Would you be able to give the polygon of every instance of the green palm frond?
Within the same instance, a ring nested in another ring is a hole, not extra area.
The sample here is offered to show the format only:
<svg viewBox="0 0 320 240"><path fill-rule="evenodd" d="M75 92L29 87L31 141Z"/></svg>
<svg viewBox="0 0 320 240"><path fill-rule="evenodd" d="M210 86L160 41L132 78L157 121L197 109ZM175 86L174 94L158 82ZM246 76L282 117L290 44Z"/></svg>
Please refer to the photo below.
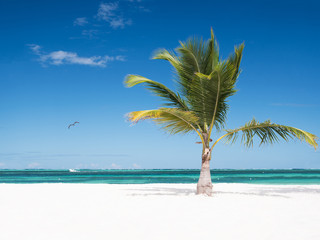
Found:
<svg viewBox="0 0 320 240"><path fill-rule="evenodd" d="M212 95L211 99L212 103L215 102L215 106L212 117L211 116L212 121L210 127L210 134L214 125L217 130L223 128L226 121L227 112L229 108L227 102L229 97L233 96L237 91L235 87L237 79L240 73L240 65L242 57L242 52L244 47L244 43L237 48L235 48L235 53L226 61L221 63L221 62L217 63L215 68L213 72L209 76L213 82L218 82L215 86L213 85L212 91Z"/></svg>
<svg viewBox="0 0 320 240"><path fill-rule="evenodd" d="M165 60L169 62L175 69L178 69L182 67L180 62L178 58L173 52L169 52L168 50L164 49L158 49L153 55L152 59L156 59Z"/></svg>
<svg viewBox="0 0 320 240"><path fill-rule="evenodd" d="M226 62L218 63L213 71L210 75L206 75L201 73L196 73L198 79L193 80L191 90L188 97L188 101L190 102L191 109L204 121L206 125L210 126L210 130L214 125L219 131L224 125L226 120L226 116L228 108L227 99L231 96L235 94L235 81L233 77L236 70L233 64L227 61Z"/></svg>
<svg viewBox="0 0 320 240"><path fill-rule="evenodd" d="M195 131L201 135L198 131L196 126L198 123L198 119L192 112L188 111L183 111L179 109L175 108L159 108L161 109L150 110L138 111L132 112L127 115L129 121L135 124L143 120L150 119L154 121L155 123L160 124L165 131L171 134L182 133L187 133L191 131Z"/></svg>
<svg viewBox="0 0 320 240"><path fill-rule="evenodd" d="M177 81L179 89L181 93L181 98L185 99L189 110L193 111L199 119L200 127L203 131L206 131L214 126L218 130L223 128L226 121L226 117L228 109L227 99L236 92L235 87L236 80L240 72L239 68L242 56L243 44L239 47L235 49L235 53L224 62L219 62L219 50L212 30L211 33L211 38L207 43L201 39L192 38L184 42L180 42L180 47L176 49L177 55L166 50L158 50L153 59L163 59L169 61L174 68L177 75Z"/></svg>
<svg viewBox="0 0 320 240"><path fill-rule="evenodd" d="M126 87L132 87L138 84L142 84L146 86L146 88L156 95L157 96L162 97L165 101L164 106L170 106L177 107L184 110L188 111L188 107L185 102L180 96L177 92L177 94L172 91L164 85L160 83L146 78L138 75L127 75L127 76L124 83Z"/></svg>
<svg viewBox="0 0 320 240"><path fill-rule="evenodd" d="M205 64L203 56L204 56L208 46L204 40L193 37L184 42L180 42L180 46L174 50L177 52L179 61L180 61L182 67L176 69L177 75L177 81L181 94L185 97L187 97L192 87L190 85L195 78L196 78L195 73L198 72L203 73Z"/></svg>
<svg viewBox="0 0 320 240"><path fill-rule="evenodd" d="M160 49L155 52L153 59L159 59L168 61L173 67L176 75L176 81L178 85L178 89L182 96L187 96L190 88L189 83L193 78L195 73L194 69L187 64L187 65L182 62L181 63L181 59L180 55L179 58L175 53L167 51L166 49Z"/></svg>
<svg viewBox="0 0 320 240"><path fill-rule="evenodd" d="M287 141L293 138L296 138L307 143L312 146L316 149L318 146L317 142L318 137L308 132L292 127L271 123L270 120L260 123L254 119L247 123L242 127L232 130L227 130L227 134L218 139L214 145L224 137L228 143L234 143L237 139L240 133L242 134L241 141L245 146L249 147L253 146L254 138L257 137L260 141L260 145L267 144L272 144L277 142L281 139Z"/></svg>
<svg viewBox="0 0 320 240"><path fill-rule="evenodd" d="M173 67L176 75L177 91L172 91L164 85L158 82L136 75L128 75L125 80L125 86L130 87L140 84L143 85L154 94L162 98L165 108L133 112L128 114L128 119L134 123L147 119L151 119L162 126L164 130L170 133L186 133L194 130L200 137L204 146L208 147L210 143L210 138L214 128L219 131L224 128L226 122L227 114L229 108L228 103L229 98L237 92L236 87L237 79L241 71L240 68L244 46L244 43L234 48L234 53L224 61L221 60L219 54L219 47L211 28L211 39L205 41L202 39L191 38L184 42L180 42L180 46L173 51L168 51L164 49L157 50L152 59L160 59L168 61ZM306 142L317 149L317 136L299 129L287 126L275 124L268 121L260 123L254 119L240 128L229 130L212 145L211 150L220 140L225 139L229 142L234 143L241 134L242 143L249 147L252 146L255 139L259 139L260 145L264 144L277 142L281 139L287 141L292 138L296 138Z"/></svg>
<svg viewBox="0 0 320 240"><path fill-rule="evenodd" d="M186 67L190 68L192 72L201 72L201 66L203 51L204 46L205 46L202 40L190 39L185 43L181 42L180 43L181 47L179 47L175 50L180 54L179 58L182 64Z"/></svg>
<svg viewBox="0 0 320 240"><path fill-rule="evenodd" d="M242 54L244 47L244 43L243 43L237 47L234 48L234 54L229 57L228 60L230 62L235 66L236 71L234 75L234 79L235 81L238 77L241 71L240 69L240 65L242 58Z"/></svg>
<svg viewBox="0 0 320 240"><path fill-rule="evenodd" d="M208 43L208 46L205 53L203 63L203 73L208 75L212 72L219 61L219 47L214 35L213 30L211 27L211 38Z"/></svg>

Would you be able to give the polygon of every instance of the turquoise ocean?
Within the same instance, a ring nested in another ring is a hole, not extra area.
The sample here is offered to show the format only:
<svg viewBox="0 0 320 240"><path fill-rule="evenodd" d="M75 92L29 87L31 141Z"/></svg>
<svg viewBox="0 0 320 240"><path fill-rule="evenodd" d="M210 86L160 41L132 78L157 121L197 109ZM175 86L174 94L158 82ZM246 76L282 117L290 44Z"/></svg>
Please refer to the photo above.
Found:
<svg viewBox="0 0 320 240"><path fill-rule="evenodd" d="M194 169L165 169L143 170L98 170L86 169L50 170L40 169L42 170L0 170L0 183L22 184L37 183L80 183L99 184L103 183L112 184L139 184L162 183L196 183L199 177L200 170ZM320 184L320 170L310 169L273 170L269 169L253 170L238 170L218 169L216 170L211 170L212 178L213 183L240 183L263 184Z"/></svg>

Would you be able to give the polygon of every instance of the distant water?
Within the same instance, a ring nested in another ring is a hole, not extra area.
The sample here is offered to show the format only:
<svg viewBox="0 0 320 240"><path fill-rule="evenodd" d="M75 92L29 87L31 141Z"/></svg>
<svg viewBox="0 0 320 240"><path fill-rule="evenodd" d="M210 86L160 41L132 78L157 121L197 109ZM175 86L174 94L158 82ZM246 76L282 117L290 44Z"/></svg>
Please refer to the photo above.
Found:
<svg viewBox="0 0 320 240"><path fill-rule="evenodd" d="M87 183L96 184L100 183L117 184L138 184L161 183L195 183L198 181L200 170L124 170L88 170L84 169L80 170L70 169L68 170L0 170L0 183ZM213 183L241 183L264 184L320 184L320 170L292 169L294 170L211 170Z"/></svg>

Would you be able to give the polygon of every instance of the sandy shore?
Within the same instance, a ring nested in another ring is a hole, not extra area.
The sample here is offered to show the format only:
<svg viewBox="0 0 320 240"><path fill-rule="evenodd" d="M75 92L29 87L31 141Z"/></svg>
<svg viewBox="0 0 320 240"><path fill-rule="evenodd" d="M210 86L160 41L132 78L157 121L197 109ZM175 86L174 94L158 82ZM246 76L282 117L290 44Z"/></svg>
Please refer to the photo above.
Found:
<svg viewBox="0 0 320 240"><path fill-rule="evenodd" d="M85 239L95 240L106 239L198 239L202 238L222 240L251 239L257 240L270 239L274 240L279 239L301 240L320 239L320 185L260 185L238 184L214 184L215 193L213 197L195 196L195 184L164 184L130 185L86 184L0 184L0 240L18 240Z"/></svg>

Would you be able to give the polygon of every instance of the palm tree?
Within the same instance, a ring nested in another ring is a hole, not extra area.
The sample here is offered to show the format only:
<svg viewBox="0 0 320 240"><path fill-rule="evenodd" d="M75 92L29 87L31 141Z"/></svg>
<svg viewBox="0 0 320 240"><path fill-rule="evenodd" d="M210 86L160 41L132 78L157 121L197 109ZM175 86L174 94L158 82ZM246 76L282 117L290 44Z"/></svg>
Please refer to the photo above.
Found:
<svg viewBox="0 0 320 240"><path fill-rule="evenodd" d="M164 130L171 134L195 132L200 137L202 145L202 163L200 175L197 187L197 194L201 194L212 195L212 182L210 172L210 161L213 149L223 138L228 143L234 143L240 134L243 145L248 147L252 146L254 141L258 140L260 145L278 142L280 138L286 141L292 138L297 138L308 143L316 149L318 146L317 141L317 136L297 128L273 123L270 121L259 122L254 119L247 123L243 126L232 130L224 130L225 126L228 109L228 99L237 92L235 87L240 71L240 65L244 44L235 47L234 52L230 57L223 61L219 58L219 48L211 28L211 38L207 41L200 39L191 38L185 42L180 42L180 46L174 52L163 49L156 52L153 59L160 59L168 61L174 68L176 75L177 92L171 90L161 83L154 81L138 75L126 75L125 84L128 88L139 84L143 85L154 94L164 100L163 106L157 109L130 112L127 116L131 122L136 123L142 120L151 119L156 123L161 125ZM216 139L213 143L212 138Z"/></svg>

